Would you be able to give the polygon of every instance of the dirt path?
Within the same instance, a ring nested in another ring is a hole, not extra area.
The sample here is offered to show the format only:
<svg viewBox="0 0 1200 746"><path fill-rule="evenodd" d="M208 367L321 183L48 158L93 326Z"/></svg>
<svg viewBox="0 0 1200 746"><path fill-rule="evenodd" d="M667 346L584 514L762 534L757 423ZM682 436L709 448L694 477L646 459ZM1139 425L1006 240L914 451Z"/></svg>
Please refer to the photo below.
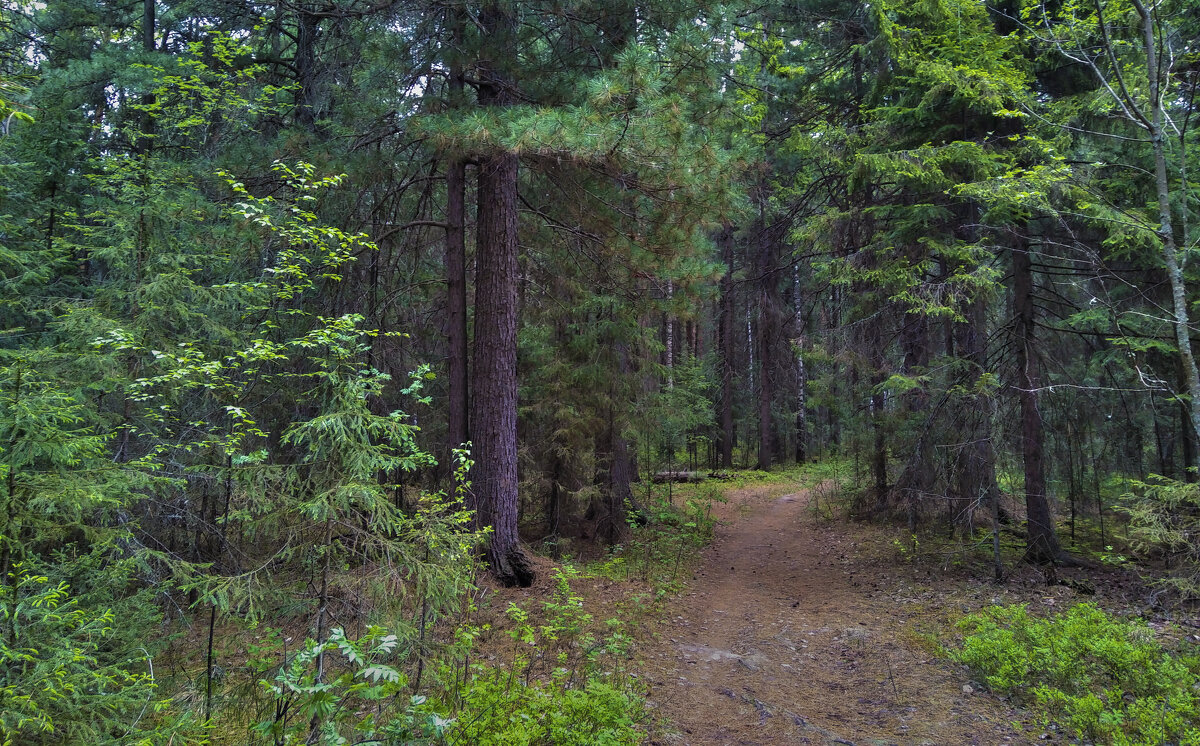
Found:
<svg viewBox="0 0 1200 746"><path fill-rule="evenodd" d="M960 670L935 658L915 628L931 607L911 578L888 557L862 558L860 528L820 520L810 508L808 491L776 497L764 489L735 492L723 509L724 519L686 591L668 607L669 622L643 651L650 685L649 700L661 724L653 729L651 744L775 744L936 745L1033 743L1010 725L1019 715L989 695L972 691Z"/></svg>

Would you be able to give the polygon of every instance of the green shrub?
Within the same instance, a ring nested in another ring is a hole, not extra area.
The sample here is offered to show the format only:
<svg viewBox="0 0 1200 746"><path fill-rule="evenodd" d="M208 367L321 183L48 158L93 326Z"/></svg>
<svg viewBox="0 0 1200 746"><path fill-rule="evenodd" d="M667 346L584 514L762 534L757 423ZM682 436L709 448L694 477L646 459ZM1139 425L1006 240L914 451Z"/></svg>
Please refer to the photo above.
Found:
<svg viewBox="0 0 1200 746"><path fill-rule="evenodd" d="M251 730L277 744L316 744L335 746L351 743L376 744L424 744L437 742L450 721L439 716L423 696L406 694L410 691L408 679L394 664L399 652L399 639L384 628L372 626L359 640L349 639L342 628L333 629L327 642L306 641L304 648L279 669L274 679L259 681L273 696L272 714L254 725Z"/></svg>
<svg viewBox="0 0 1200 746"><path fill-rule="evenodd" d="M976 672L992 690L1032 702L1047 718L1061 721L1082 738L1098 743L1131 746L1168 744L1200 746L1200 659L1193 654L1169 655L1145 623L1115 620L1091 604L1082 604L1053 619L1031 618L1024 606L992 607L966 617L959 625L966 633L962 649L953 656Z"/></svg>
<svg viewBox="0 0 1200 746"><path fill-rule="evenodd" d="M568 688L565 681L559 678L525 685L514 680L510 672L497 669L477 676L464 694L462 713L447 738L453 744L512 746L613 746L639 743L641 739L635 726L643 708L640 698L593 678L580 688Z"/></svg>
<svg viewBox="0 0 1200 746"><path fill-rule="evenodd" d="M572 568L555 569L556 588L552 598L543 603L543 623L535 624L527 611L514 604L507 609L514 626L507 632L514 645L513 659L508 666L474 665L470 679L462 686L457 718L446 735L451 744L514 746L613 746L639 743L641 738L636 726L644 711L643 699L633 690L622 666L631 641L618 620L607 620L603 636L594 631L593 617L583 610L583 599L574 592L569 581L580 573Z"/></svg>

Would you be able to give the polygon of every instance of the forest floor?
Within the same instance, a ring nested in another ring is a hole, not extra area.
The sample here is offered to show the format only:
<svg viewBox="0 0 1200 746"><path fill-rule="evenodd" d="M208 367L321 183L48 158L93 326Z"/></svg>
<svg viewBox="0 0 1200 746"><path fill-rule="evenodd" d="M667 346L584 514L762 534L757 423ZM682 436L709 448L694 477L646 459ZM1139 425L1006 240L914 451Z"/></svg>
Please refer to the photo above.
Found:
<svg viewBox="0 0 1200 746"><path fill-rule="evenodd" d="M1065 743L1064 736L1040 726L1031 714L981 689L964 668L939 656L939 643L963 614L994 603L1028 602L1032 605L1067 606L1085 599L1067 586L1046 587L1032 569L1000 587L972 572L905 558L885 528L826 518L821 492L770 485L729 491L713 512L718 521L713 542L702 553L681 593L665 602L659 622L648 626L637 654L652 720L650 744L852 744L856 746Z"/></svg>

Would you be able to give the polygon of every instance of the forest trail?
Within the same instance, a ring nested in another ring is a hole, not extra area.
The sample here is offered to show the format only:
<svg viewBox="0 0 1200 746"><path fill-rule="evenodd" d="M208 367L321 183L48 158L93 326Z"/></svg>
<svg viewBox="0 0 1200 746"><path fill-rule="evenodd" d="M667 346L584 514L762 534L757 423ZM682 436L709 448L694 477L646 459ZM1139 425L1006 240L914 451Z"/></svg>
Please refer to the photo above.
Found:
<svg viewBox="0 0 1200 746"><path fill-rule="evenodd" d="M734 491L721 508L714 542L703 554L691 583L667 608L667 620L656 639L643 647L652 716L660 721L651 734L650 744L726 744L757 745L794 744L878 746L1033 743L1011 724L1022 715L991 696L973 691L960 670L935 656L917 631L921 615L933 610L908 568L893 557L865 557L862 527L824 520L811 508L812 490L783 495L760 488Z"/></svg>

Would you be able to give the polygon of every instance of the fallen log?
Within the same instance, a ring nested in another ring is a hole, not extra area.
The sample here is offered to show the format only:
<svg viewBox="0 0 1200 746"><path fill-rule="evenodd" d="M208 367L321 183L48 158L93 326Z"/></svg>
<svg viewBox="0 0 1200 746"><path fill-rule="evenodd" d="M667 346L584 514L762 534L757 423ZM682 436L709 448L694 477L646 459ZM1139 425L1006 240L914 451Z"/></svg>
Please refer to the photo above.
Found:
<svg viewBox="0 0 1200 746"><path fill-rule="evenodd" d="M701 472L689 471L661 471L654 474L651 478L653 483L660 484L670 482L681 482L690 483L703 481L708 477Z"/></svg>
<svg viewBox="0 0 1200 746"><path fill-rule="evenodd" d="M740 476L736 473L721 471L713 471L708 474L709 479L722 480L728 480L735 479Z"/></svg>

